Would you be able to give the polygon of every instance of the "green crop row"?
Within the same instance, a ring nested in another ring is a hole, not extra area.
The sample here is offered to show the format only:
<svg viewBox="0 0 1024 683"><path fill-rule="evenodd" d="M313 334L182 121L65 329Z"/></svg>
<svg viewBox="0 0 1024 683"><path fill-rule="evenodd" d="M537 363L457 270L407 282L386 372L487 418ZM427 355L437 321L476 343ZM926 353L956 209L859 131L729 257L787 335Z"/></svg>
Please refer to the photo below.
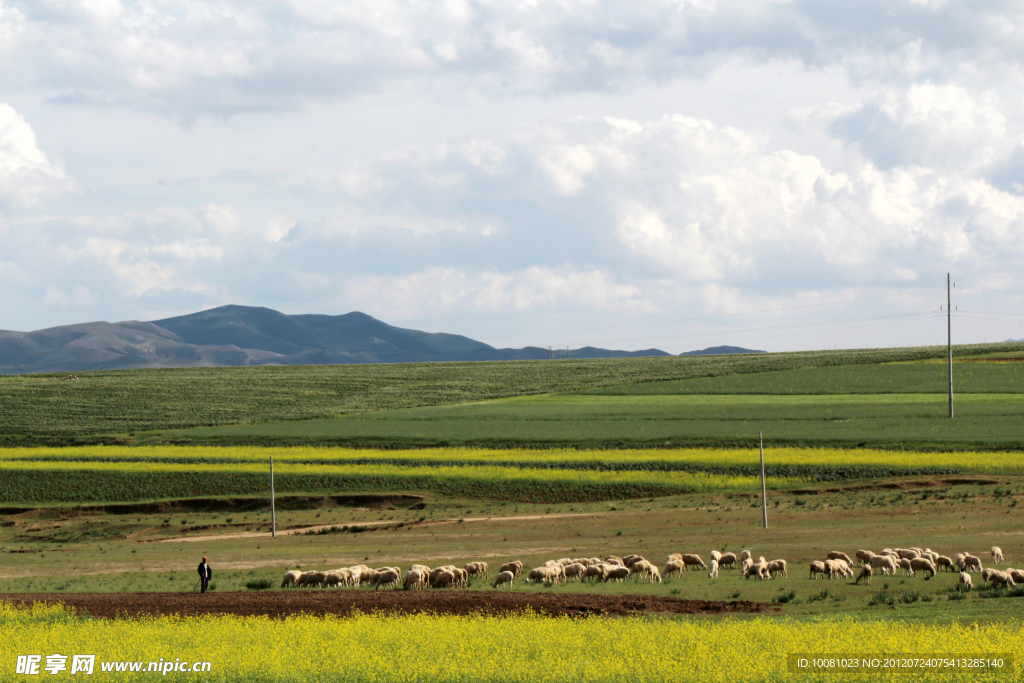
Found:
<svg viewBox="0 0 1024 683"><path fill-rule="evenodd" d="M697 472L601 472L582 470L507 468L489 465L456 467L373 465L339 465L319 466L288 463L275 468L275 489L282 493L397 491L428 491L451 496L469 496L510 500L559 502L659 495L691 491L750 490L758 487L757 478ZM147 462L100 463L34 462L3 461L0 465L0 503L70 503L132 501L189 497L254 495L265 494L269 487L269 468L263 465L239 464L182 465ZM770 478L772 488L799 483L795 479Z"/></svg>
<svg viewBox="0 0 1024 683"><path fill-rule="evenodd" d="M325 417L376 410L462 403L502 397L581 390L618 385L796 369L920 360L942 357L943 347L905 348L739 355L581 360L321 366L278 366L109 371L94 373L77 381L65 381L46 375L0 380L0 443L11 445L43 441L64 444L101 435L130 434L141 431ZM957 355L1024 349L1023 344L957 346Z"/></svg>

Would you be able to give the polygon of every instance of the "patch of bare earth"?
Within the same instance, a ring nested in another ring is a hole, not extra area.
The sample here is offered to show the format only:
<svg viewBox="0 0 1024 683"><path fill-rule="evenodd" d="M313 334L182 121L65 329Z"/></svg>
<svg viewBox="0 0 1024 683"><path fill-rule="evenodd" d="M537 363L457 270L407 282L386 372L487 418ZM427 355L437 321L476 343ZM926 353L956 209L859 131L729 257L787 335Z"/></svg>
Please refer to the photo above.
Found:
<svg viewBox="0 0 1024 683"><path fill-rule="evenodd" d="M300 614L349 616L354 613L390 612L403 614L430 613L453 615L487 614L496 615L530 612L550 616L580 616L589 615L620 616L655 613L701 615L731 613L761 613L779 611L778 605L745 601L706 601L657 596L612 596L606 595L463 591L414 591L306 590L290 589L261 592L155 593L7 594L3 600L19 604L44 603L62 603L82 614L103 618L173 615L190 616L223 614L280 618Z"/></svg>

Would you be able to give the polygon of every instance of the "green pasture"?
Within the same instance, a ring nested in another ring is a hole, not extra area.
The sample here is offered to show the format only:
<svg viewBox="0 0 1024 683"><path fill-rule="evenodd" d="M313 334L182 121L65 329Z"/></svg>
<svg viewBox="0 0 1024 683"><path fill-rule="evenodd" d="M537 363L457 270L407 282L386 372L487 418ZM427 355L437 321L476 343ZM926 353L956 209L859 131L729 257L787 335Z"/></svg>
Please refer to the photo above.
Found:
<svg viewBox="0 0 1024 683"><path fill-rule="evenodd" d="M586 360L312 366L277 366L107 371L81 375L79 380L63 380L59 374L0 378L0 443L7 445L42 443L64 444L89 441L129 442L137 432L237 424L253 424L274 420L301 420L416 407L449 405L526 395L578 391L612 386L821 367L858 365L942 358L943 347L904 348L741 355ZM1024 345L1015 343L955 347L958 355L1019 351Z"/></svg>
<svg viewBox="0 0 1024 683"><path fill-rule="evenodd" d="M950 421L946 396L921 394L799 395L762 395L655 394L594 396L560 395L501 400L455 406L403 409L332 418L165 431L141 436L138 440L160 442L280 444L318 443L372 447L424 447L431 446L628 448L633 447L748 446L756 442L759 431L774 445L940 449L1024 449L1024 394L961 394L956 401L956 418Z"/></svg>
<svg viewBox="0 0 1024 683"><path fill-rule="evenodd" d="M999 621L1020 616L1021 597L989 597L980 590L953 601L956 573L941 573L935 577L875 576L870 587L843 580L809 580L807 563L837 549L852 555L860 548L927 546L949 557L966 550L980 556L988 568L990 545L1001 545L1010 567L1024 564L1024 541L1020 535L1024 481L1019 475L983 480L937 476L882 482L885 486L768 492L769 529L761 528L761 498L744 492L704 492L661 497L543 504L427 495L424 506L372 509L327 505L277 511L278 538L269 537L269 508L214 512L179 510L149 514L42 508L4 516L0 525L0 592L60 592L190 591L199 557L209 555L215 570L216 590L248 590L247 584L266 578L276 590L288 569L327 569L364 563L373 567L422 563L433 566L483 560L494 566L515 558L532 567L556 558L638 553L662 567L668 553L695 552L707 560L710 549L739 551L744 548L770 559L783 558L789 562L789 577L763 581L741 579L736 570L723 570L717 580L709 580L705 571L693 571L658 584L643 583L531 586L517 582L516 592L588 592L614 594L651 594L715 600L751 600L781 604L780 617L807 618L835 615L884 620L898 618L930 623ZM874 600L880 590L895 596L892 605ZM491 590L488 583L476 580L470 590Z"/></svg>

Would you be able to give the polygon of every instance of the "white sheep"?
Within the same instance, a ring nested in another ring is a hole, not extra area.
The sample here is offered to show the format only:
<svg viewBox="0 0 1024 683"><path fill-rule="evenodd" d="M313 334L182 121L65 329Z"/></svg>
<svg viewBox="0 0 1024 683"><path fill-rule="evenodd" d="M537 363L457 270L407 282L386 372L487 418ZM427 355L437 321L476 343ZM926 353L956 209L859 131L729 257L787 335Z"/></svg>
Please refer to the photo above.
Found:
<svg viewBox="0 0 1024 683"><path fill-rule="evenodd" d="M549 567L538 567L531 570L528 575L526 581L527 584L534 583L542 583L549 580Z"/></svg>
<svg viewBox="0 0 1024 683"><path fill-rule="evenodd" d="M418 569L411 569L406 575L403 586L404 590L412 590L425 588L429 578L428 574Z"/></svg>
<svg viewBox="0 0 1024 683"><path fill-rule="evenodd" d="M567 566L566 566L564 571L566 580L573 580L580 581L587 567L580 563L573 563Z"/></svg>
<svg viewBox="0 0 1024 683"><path fill-rule="evenodd" d="M684 554L682 558L684 565L687 569L691 566L699 566L704 569L707 569L707 566L699 556L695 554Z"/></svg>
<svg viewBox="0 0 1024 683"><path fill-rule="evenodd" d="M592 564L585 570L582 581L585 581L589 579L603 581L614 565L602 563L598 563L596 564ZM628 568L622 567L628 571Z"/></svg>
<svg viewBox="0 0 1024 683"><path fill-rule="evenodd" d="M955 570L955 565L952 559L946 556L939 555L935 562L938 569L951 572Z"/></svg>
<svg viewBox="0 0 1024 683"><path fill-rule="evenodd" d="M603 580L607 582L611 581L620 582L628 578L631 573L631 569L624 566L614 566L603 576Z"/></svg>
<svg viewBox="0 0 1024 683"><path fill-rule="evenodd" d="M295 569L287 572L284 576L281 586L283 588L295 584L301 575L303 573Z"/></svg>
<svg viewBox="0 0 1024 683"><path fill-rule="evenodd" d="M445 571L438 573L432 582L431 587L436 589L453 586L455 579L455 574L451 571Z"/></svg>
<svg viewBox="0 0 1024 683"><path fill-rule="evenodd" d="M480 576L484 578L488 578L488 564L485 562L470 562L465 565L464 568L470 576Z"/></svg>
<svg viewBox="0 0 1024 683"><path fill-rule="evenodd" d="M964 553L964 564L966 571L970 572L977 571L982 571L982 564L980 558L969 554Z"/></svg>
<svg viewBox="0 0 1024 683"><path fill-rule="evenodd" d="M722 553L717 550L711 550L709 554L711 560L713 560L717 562L720 561L722 557Z"/></svg>
<svg viewBox="0 0 1024 683"><path fill-rule="evenodd" d="M662 578L660 573L657 567L653 565L649 565L647 576L648 581L652 583L662 583Z"/></svg>
<svg viewBox="0 0 1024 683"><path fill-rule="evenodd" d="M855 556L862 565L869 563L871 558L875 555L872 551L862 549L855 552Z"/></svg>
<svg viewBox="0 0 1024 683"><path fill-rule="evenodd" d="M1016 585L1014 580L1009 573L1002 571L994 571L990 577L990 580L994 586L1000 586L1008 588L1013 587Z"/></svg>
<svg viewBox="0 0 1024 683"><path fill-rule="evenodd" d="M840 559L846 562L848 566L853 566L854 562L851 560L847 554L839 551L832 551L827 554L827 559L832 560Z"/></svg>
<svg viewBox="0 0 1024 683"><path fill-rule="evenodd" d="M509 562L502 565L499 570L499 574L501 572L509 571L512 572L515 578L519 578L522 570L523 564L521 561L517 560L515 561Z"/></svg>
<svg viewBox="0 0 1024 683"><path fill-rule="evenodd" d="M776 574L781 573L784 578L788 578L787 567L787 563L785 559L777 559L767 563L767 572L770 574Z"/></svg>
<svg viewBox="0 0 1024 683"><path fill-rule="evenodd" d="M666 564L663 573L666 578L675 572L681 574L684 569L684 566L681 560L669 560Z"/></svg>
<svg viewBox="0 0 1024 683"><path fill-rule="evenodd" d="M910 560L910 564L911 568L915 573L919 571L925 571L929 572L931 577L934 577L936 570L935 564L929 559L923 556Z"/></svg>
<svg viewBox="0 0 1024 683"><path fill-rule="evenodd" d="M735 554L731 552L727 552L722 554L722 556L719 560L719 564L720 568L726 568L735 567L735 563L737 562L737 558Z"/></svg>
<svg viewBox="0 0 1024 683"><path fill-rule="evenodd" d="M896 569L896 563L892 556L888 555L876 555L870 559L869 564L873 569L881 569L884 576L885 575L895 575Z"/></svg>
<svg viewBox="0 0 1024 683"><path fill-rule="evenodd" d="M318 587L322 585L326 580L326 575L324 572L316 571L308 571L301 574L297 581L297 585L301 587L314 585Z"/></svg>
<svg viewBox="0 0 1024 683"><path fill-rule="evenodd" d="M1016 584L1020 584L1024 583L1024 571L1019 570L1011 568L1007 568L1005 571L1011 576Z"/></svg>
<svg viewBox="0 0 1024 683"><path fill-rule="evenodd" d="M506 570L498 573L492 587L497 588L507 583L511 591L514 579L516 578L514 573Z"/></svg>
<svg viewBox="0 0 1024 683"><path fill-rule="evenodd" d="M905 558L901 558L899 562L899 568L903 569L906 576L914 576L914 572L909 559Z"/></svg>
<svg viewBox="0 0 1024 683"><path fill-rule="evenodd" d="M389 587L396 589L401 578L400 573L393 568L387 568L384 570L378 572L374 586L375 591L382 587Z"/></svg>
<svg viewBox="0 0 1024 683"><path fill-rule="evenodd" d="M871 585L871 579L873 574L873 570L870 564L868 564L861 567L861 570L855 581L856 584L859 584L862 579L866 579L865 583L868 585Z"/></svg>
<svg viewBox="0 0 1024 683"><path fill-rule="evenodd" d="M809 578L813 579L819 576L827 576L827 568L824 562L818 561L811 561L809 567Z"/></svg>
<svg viewBox="0 0 1024 683"><path fill-rule="evenodd" d="M739 556L739 561L741 562L744 560L751 558L751 554L749 550L743 549L745 550L742 550Z"/></svg>
<svg viewBox="0 0 1024 683"><path fill-rule="evenodd" d="M710 564L708 578L711 579L718 578L719 569L719 565L718 560L713 558ZM667 570L666 575L667 577Z"/></svg>
<svg viewBox="0 0 1024 683"><path fill-rule="evenodd" d="M997 546L992 546L990 550L993 557L993 562L999 564L1005 562L1002 550Z"/></svg>
<svg viewBox="0 0 1024 683"><path fill-rule="evenodd" d="M962 591L964 590L969 591L973 588L972 579L969 573L961 570L959 577L957 588Z"/></svg>

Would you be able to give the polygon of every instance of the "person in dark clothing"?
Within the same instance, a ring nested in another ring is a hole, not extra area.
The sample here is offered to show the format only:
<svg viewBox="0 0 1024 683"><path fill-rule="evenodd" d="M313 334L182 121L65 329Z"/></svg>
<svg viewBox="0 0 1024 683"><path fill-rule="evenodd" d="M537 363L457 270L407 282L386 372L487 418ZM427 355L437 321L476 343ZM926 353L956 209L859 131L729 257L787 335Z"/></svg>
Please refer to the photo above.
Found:
<svg viewBox="0 0 1024 683"><path fill-rule="evenodd" d="M202 561L198 567L198 571L201 583L201 593L206 593L209 582L212 577L212 570L209 565L207 556L203 556Z"/></svg>

